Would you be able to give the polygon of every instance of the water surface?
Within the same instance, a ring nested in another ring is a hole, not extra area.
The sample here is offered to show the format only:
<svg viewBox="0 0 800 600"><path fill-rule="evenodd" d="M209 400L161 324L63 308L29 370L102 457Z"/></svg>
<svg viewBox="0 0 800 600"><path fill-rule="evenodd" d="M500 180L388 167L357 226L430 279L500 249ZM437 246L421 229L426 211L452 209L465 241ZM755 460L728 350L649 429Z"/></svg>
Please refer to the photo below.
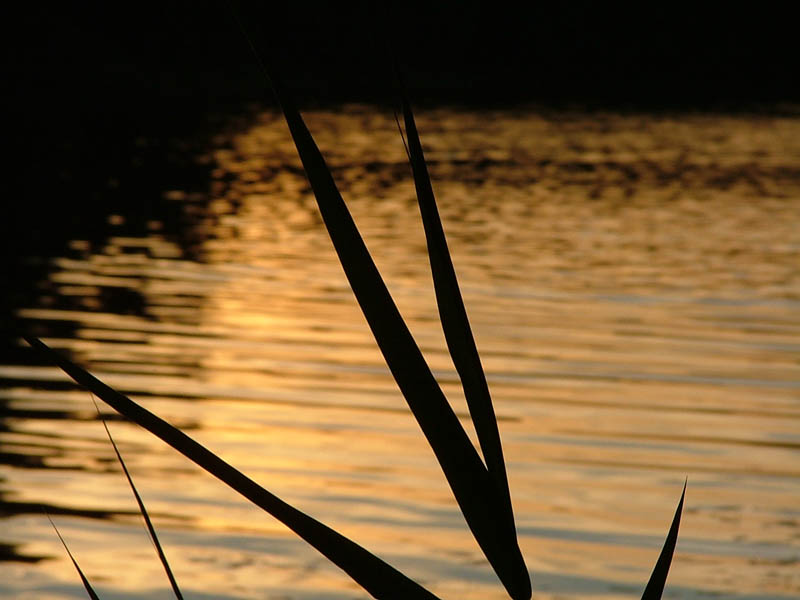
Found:
<svg viewBox="0 0 800 600"><path fill-rule="evenodd" d="M690 478L686 508L666 598L796 598L800 585L800 118L702 115L629 115L438 109L420 113L419 124L448 239L498 414L521 541L537 598L630 598L639 596L663 541L685 477ZM276 494L364 545L443 598L500 599L506 596L466 528L442 474L385 366L335 257L284 124L276 112L264 111L244 125L221 130L211 147L190 149L208 179L162 189L153 215L109 213L101 235L71 237L66 251L52 258L31 300L16 308L15 319L122 391L188 432ZM19 358L1 366L2 506L0 596L55 599L86 597L39 506L46 506L103 598L167 598L170 594L88 393L76 389L57 369L41 364L20 345ZM137 427L118 420L110 425L151 512L187 598L366 598L350 580L278 523ZM352 106L307 114L308 121L396 302L470 435L471 425L439 325L421 225L405 153L390 112Z"/></svg>

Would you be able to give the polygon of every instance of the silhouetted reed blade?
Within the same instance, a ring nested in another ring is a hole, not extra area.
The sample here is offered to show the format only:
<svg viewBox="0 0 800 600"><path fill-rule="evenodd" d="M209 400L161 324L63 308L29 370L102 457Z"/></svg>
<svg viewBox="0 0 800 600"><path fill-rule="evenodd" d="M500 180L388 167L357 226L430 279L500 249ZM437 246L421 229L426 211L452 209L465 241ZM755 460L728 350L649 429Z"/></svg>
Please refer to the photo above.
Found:
<svg viewBox="0 0 800 600"><path fill-rule="evenodd" d="M88 595L93 600L98 600L98 597L87 578L80 567L55 524L49 515L45 511L45 515L55 531L70 559L76 569Z"/></svg>
<svg viewBox="0 0 800 600"><path fill-rule="evenodd" d="M100 413L99 409L95 401L95 407L102 422L109 440L114 450L116 456L126 477L136 501L146 526L149 535L175 595L178 600L183 600L183 597L159 540L156 532L144 503L136 487L119 450L113 438L106 422Z"/></svg>
<svg viewBox="0 0 800 600"><path fill-rule="evenodd" d="M408 152L425 233L438 308L447 346L461 381L483 457L476 450L432 373L389 292L339 192L322 155L286 87L264 61L240 19L241 26L277 98L316 199L323 220L351 288L391 372L442 469L468 527L512 600L528 600L531 596L531 581L518 543L500 435L486 379L466 313L436 203L410 101L398 73ZM436 596L364 548L272 494L199 443L56 352L39 339L25 337L28 342L80 384L130 420L143 427L276 518L334 563L375 598L405 600L432 599ZM661 553L643 595L643 600L656 600L661 597L675 547L685 493L685 486ZM145 508L110 433L109 438L132 489L176 596L182 598ZM71 555L91 598L97 598Z"/></svg>

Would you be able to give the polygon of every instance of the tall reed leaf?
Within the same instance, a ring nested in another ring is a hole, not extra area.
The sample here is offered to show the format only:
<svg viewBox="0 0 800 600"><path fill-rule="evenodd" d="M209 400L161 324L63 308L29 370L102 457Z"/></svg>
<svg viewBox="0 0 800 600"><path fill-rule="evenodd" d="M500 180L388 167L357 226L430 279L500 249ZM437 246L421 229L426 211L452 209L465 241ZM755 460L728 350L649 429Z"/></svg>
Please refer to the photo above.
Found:
<svg viewBox="0 0 800 600"><path fill-rule="evenodd" d="M684 501L686 489L686 481L672 522L660 555L657 561L648 583L642 595L642 600L660 600L662 596L677 541L678 533Z"/></svg>
<svg viewBox="0 0 800 600"><path fill-rule="evenodd" d="M79 566L76 560L71 553L66 543L55 524L48 514L45 511L45 515L50 522L63 546L76 569L79 575L89 597L93 600L99 600L98 596L90 584L87 578Z"/></svg>
<svg viewBox="0 0 800 600"><path fill-rule="evenodd" d="M23 337L26 341L59 367L73 379L127 418L143 427L283 523L345 572L375 598L383 600L439 600L434 595L356 543L290 505L265 489L184 433L102 382L80 367L62 356L37 338Z"/></svg>
<svg viewBox="0 0 800 600"><path fill-rule="evenodd" d="M119 450L112 436L105 420L101 418L102 422L108 437L129 484L145 523L147 529L174 593L178 600L184 600L176 580L170 567L147 510L139 493L135 486L130 474ZM101 413L98 408L98 415Z"/></svg>
<svg viewBox="0 0 800 600"><path fill-rule="evenodd" d="M461 511L476 540L511 597L515 600L527 600L531 594L530 579L515 536L507 526L507 508L497 491L494 482L440 388L396 306L338 190L331 173L288 91L258 53L240 19L241 26L278 100L315 196L321 215L350 285L389 368L441 466Z"/></svg>
<svg viewBox="0 0 800 600"><path fill-rule="evenodd" d="M439 314L450 355L461 380L465 396L487 468L495 483L505 509L499 517L504 517L511 534L516 536L513 514L505 464L499 432L487 382L468 319L436 203L432 185L410 103L403 83L398 71L409 156L427 244Z"/></svg>

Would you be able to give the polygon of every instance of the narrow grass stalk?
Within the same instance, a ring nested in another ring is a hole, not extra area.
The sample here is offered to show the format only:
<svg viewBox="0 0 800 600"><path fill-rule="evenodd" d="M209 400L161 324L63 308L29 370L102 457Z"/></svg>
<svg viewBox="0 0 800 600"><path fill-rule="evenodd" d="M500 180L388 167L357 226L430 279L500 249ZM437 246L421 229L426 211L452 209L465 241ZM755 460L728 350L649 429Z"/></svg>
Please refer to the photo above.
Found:
<svg viewBox="0 0 800 600"><path fill-rule="evenodd" d="M175 595L178 600L183 600L183 596L168 562L147 510L130 474L119 450L111 434L106 421L102 417L95 401L94 396L91 396L103 424L105 430L135 498L149 534L161 563L169 580L171 586Z"/></svg>
<svg viewBox="0 0 800 600"><path fill-rule="evenodd" d="M76 569L79 575L89 597L93 600L99 600L98 596L90 584L87 578L78 564L76 560L70 551L64 539L50 516L45 511L45 515L54 529L58 537L65 549L69 557Z"/></svg>
<svg viewBox="0 0 800 600"><path fill-rule="evenodd" d="M650 578L642 596L642 600L660 600L662 596L668 574L676 545L687 483L685 482L683 490L667 536L660 554Z"/></svg>
<svg viewBox="0 0 800 600"><path fill-rule="evenodd" d="M53 350L39 339L25 336L25 340L48 360L61 368L66 374L124 416L151 432L199 466L275 517L345 572L375 598L382 600L439 600L436 596L364 548L327 526L283 501L178 429L110 387L80 367Z"/></svg>
<svg viewBox="0 0 800 600"><path fill-rule="evenodd" d="M419 135L404 83L397 68L406 133L409 141L407 145L419 206L424 228L439 314L449 352L459 376L487 469L495 483L503 508L498 517L505 521L505 526L510 529L510 535L516 536L513 513L503 452L494 409L485 375L463 301L438 210Z"/></svg>
<svg viewBox="0 0 800 600"><path fill-rule="evenodd" d="M496 485L447 400L396 306L341 196L322 155L289 93L258 52L240 19L240 24L278 100L315 197L322 217L349 283L388 366L435 455L443 471L461 511L477 542L513 600L527 600L531 595L530 579L514 533L507 525L507 504L497 491Z"/></svg>

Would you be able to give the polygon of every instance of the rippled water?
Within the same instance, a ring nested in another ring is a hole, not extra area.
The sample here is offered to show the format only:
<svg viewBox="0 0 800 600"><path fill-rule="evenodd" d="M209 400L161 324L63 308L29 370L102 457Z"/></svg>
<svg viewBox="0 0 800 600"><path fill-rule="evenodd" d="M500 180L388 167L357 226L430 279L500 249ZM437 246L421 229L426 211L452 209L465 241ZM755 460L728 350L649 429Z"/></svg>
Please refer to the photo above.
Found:
<svg viewBox="0 0 800 600"><path fill-rule="evenodd" d="M453 256L500 420L521 542L538 598L638 598L657 556L686 476L689 480L686 509L666 597L791 598L800 592L800 119L750 116L578 114L440 109L421 113L419 123ZM267 111L245 126L220 132L211 148L194 149L209 178L197 189L164 189L162 205L181 218L167 223L161 214L135 215L146 227L129 227L130 215L110 213L101 240L73 238L63 256L54 256L35 298L14 317L111 384L174 423L288 501L365 545L443 598L498 599L506 596L468 531L437 465L386 368L343 276L281 118ZM20 345L20 359L0 366L3 458L0 468L0 539L7 561L0 563L0 596L18 598L86 597L39 505L47 505L83 568L105 598L167 598L170 594L88 394L76 389L58 370L41 364ZM138 428L117 420L111 429L150 509L184 593L191 598L359 598L367 595L286 529ZM471 426L438 321L423 235L405 154L391 115L371 107L308 113L308 121L395 299L471 436Z"/></svg>

